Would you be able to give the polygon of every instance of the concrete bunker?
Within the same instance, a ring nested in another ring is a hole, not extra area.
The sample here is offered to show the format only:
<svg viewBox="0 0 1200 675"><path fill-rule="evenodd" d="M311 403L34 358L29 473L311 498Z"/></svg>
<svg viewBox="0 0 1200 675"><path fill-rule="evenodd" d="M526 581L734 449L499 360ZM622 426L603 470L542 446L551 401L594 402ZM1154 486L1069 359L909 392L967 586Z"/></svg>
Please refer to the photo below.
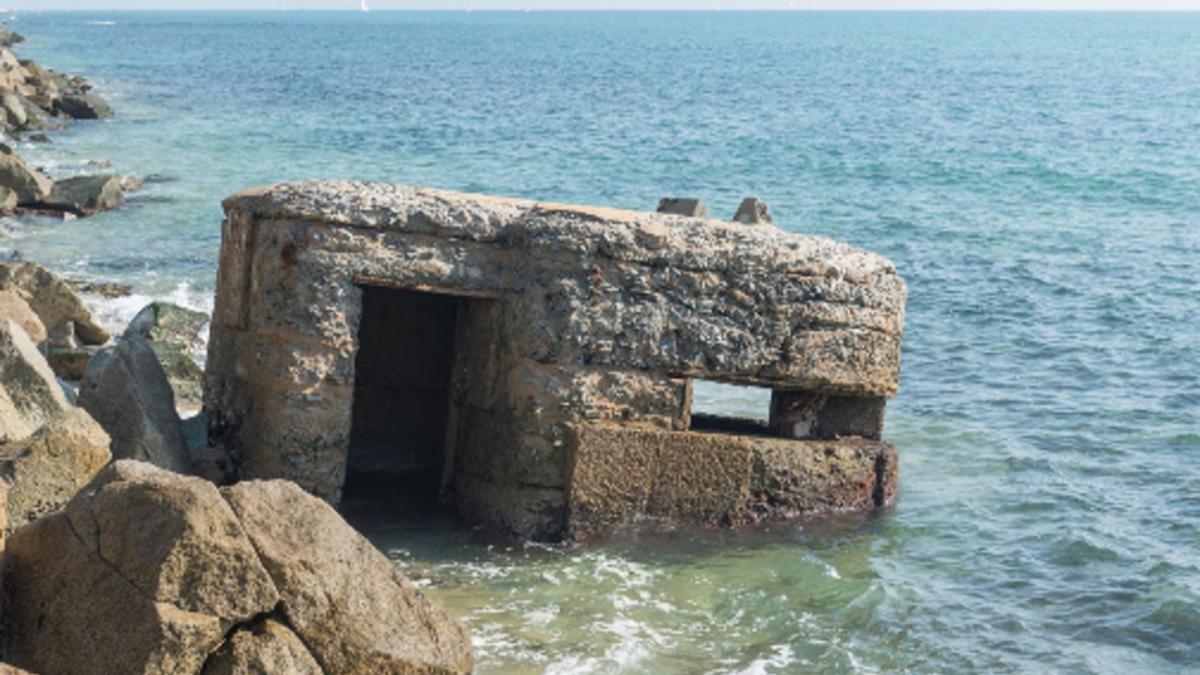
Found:
<svg viewBox="0 0 1200 675"><path fill-rule="evenodd" d="M242 478L288 478L336 504L361 476L398 484L414 478L431 501L441 493L462 517L537 539L583 538L648 521L733 525L838 509L872 509L887 503L896 489L896 450L881 439L884 403L896 391L905 289L893 266L883 258L827 239L702 218L486 197L404 186L311 181L259 189L228 198L205 392L211 440L233 450ZM696 379L770 389L770 405L760 421L691 415Z"/></svg>

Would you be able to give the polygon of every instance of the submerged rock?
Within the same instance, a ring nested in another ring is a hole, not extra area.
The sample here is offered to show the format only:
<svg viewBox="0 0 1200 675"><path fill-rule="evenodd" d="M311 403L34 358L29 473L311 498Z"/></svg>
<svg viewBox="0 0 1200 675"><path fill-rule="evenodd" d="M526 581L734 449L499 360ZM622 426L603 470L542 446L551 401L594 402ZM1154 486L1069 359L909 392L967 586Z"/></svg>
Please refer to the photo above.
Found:
<svg viewBox="0 0 1200 675"><path fill-rule="evenodd" d="M74 93L63 95L57 102L57 111L66 116L77 119L97 119L113 116L113 111L105 100L96 93Z"/></svg>
<svg viewBox="0 0 1200 675"><path fill-rule="evenodd" d="M66 675L94 673L98 664L113 673L464 673L472 670L473 656L466 631L400 574L391 561L350 528L329 506L284 482L246 483L221 490L201 479L179 476L142 463L122 460L106 468L60 512L15 533L8 546L8 595L4 606L8 657L18 666Z"/></svg>
<svg viewBox="0 0 1200 675"><path fill-rule="evenodd" d="M84 216L115 208L124 201L124 191L122 177L106 173L105 175L80 176L65 179L55 182L48 197L45 202L45 206L60 209Z"/></svg>
<svg viewBox="0 0 1200 675"><path fill-rule="evenodd" d="M73 405L34 344L19 326L7 319L0 319L0 477L0 489L7 497L3 513L7 531L11 531L45 514L58 510L110 460L109 438L102 428L83 411Z"/></svg>
<svg viewBox="0 0 1200 675"><path fill-rule="evenodd" d="M138 459L181 473L190 473L191 466L172 391L151 347L140 335L132 334L120 339L116 345L100 351L89 361L79 392L79 404L97 420L112 437L113 457Z"/></svg>
<svg viewBox="0 0 1200 675"><path fill-rule="evenodd" d="M73 279L67 279L67 283L75 290L80 293L88 293L97 295L107 298L118 298L132 295L132 286L113 282L103 282Z"/></svg>
<svg viewBox="0 0 1200 675"><path fill-rule="evenodd" d="M110 335L94 318L77 293L62 278L37 264L25 262L0 263L0 290L12 291L21 297L41 320L49 334L62 329L67 322L72 322L71 330L84 345L99 345L108 341Z"/></svg>
<svg viewBox="0 0 1200 675"><path fill-rule="evenodd" d="M0 28L0 46L9 47L25 41L25 37L16 31L11 31L6 28Z"/></svg>

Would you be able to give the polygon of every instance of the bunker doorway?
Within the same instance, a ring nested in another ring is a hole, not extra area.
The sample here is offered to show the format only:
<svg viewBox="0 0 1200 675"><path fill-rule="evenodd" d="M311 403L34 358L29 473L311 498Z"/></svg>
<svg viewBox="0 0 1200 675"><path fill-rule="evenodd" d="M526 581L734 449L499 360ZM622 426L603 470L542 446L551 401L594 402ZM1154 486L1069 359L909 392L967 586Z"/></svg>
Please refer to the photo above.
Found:
<svg viewBox="0 0 1200 675"><path fill-rule="evenodd" d="M375 503L386 502L397 515L420 516L438 512L439 493L454 447L447 447L448 428L451 424L451 398L456 352L456 329L460 313L472 299L443 294L374 286L362 286L362 307L358 337L350 445L348 451L343 500L368 500Z"/></svg>

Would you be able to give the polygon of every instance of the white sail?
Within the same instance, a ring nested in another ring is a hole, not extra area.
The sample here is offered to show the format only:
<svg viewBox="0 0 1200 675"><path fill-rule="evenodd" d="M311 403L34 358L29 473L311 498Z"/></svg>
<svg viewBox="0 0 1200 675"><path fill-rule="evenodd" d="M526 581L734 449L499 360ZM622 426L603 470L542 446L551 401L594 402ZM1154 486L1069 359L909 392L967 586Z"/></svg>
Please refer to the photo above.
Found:
<svg viewBox="0 0 1200 675"><path fill-rule="evenodd" d="M369 12L369 9L367 5L366 0L360 0L360 10L363 12Z"/></svg>

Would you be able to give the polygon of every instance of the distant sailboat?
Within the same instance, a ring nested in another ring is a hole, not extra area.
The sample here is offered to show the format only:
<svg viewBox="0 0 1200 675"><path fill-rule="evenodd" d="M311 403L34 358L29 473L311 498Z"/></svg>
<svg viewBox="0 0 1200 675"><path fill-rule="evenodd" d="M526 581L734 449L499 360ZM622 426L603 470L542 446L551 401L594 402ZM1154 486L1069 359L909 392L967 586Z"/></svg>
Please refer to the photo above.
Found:
<svg viewBox="0 0 1200 675"><path fill-rule="evenodd" d="M360 11L363 12L368 12L370 11L367 5L366 0L360 0Z"/></svg>

